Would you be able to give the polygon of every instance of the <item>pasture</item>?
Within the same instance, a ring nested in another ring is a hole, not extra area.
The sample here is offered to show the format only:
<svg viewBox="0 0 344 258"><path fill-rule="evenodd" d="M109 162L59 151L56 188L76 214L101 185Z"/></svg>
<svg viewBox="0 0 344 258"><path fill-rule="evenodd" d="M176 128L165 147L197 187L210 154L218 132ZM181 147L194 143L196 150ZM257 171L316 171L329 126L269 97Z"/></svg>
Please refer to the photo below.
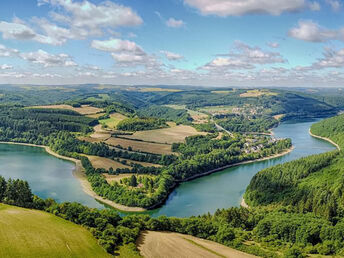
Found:
<svg viewBox="0 0 344 258"><path fill-rule="evenodd" d="M111 129L115 129L118 123L123 120L129 117L127 117L119 113L112 113L114 114L110 114L110 118L101 120L98 121L105 127Z"/></svg>
<svg viewBox="0 0 344 258"><path fill-rule="evenodd" d="M97 244L97 240L93 237L89 231L82 227L48 213L40 211L27 209L0 204L0 257L6 258L17 257L35 258L44 257L78 257L82 258L87 257L111 257Z"/></svg>
<svg viewBox="0 0 344 258"><path fill-rule="evenodd" d="M170 123L170 127L166 128L152 130L142 131L135 132L133 135L125 135L124 137L127 139L137 139L142 141L159 143L170 144L178 142L182 142L184 141L186 137L196 135L203 135L207 134L203 132L199 132L194 128L190 126L184 125L176 125L172 123Z"/></svg>

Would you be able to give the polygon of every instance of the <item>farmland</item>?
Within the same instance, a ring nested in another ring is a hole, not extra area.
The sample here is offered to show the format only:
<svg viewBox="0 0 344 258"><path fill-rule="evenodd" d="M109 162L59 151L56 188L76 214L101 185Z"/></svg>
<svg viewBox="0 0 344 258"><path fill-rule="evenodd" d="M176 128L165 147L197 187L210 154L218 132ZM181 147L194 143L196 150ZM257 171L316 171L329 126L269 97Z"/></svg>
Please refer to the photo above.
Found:
<svg viewBox="0 0 344 258"><path fill-rule="evenodd" d="M199 132L194 128L190 126L184 125L176 125L172 123L171 122L171 126L167 128L152 130L136 132L132 135L126 135L125 138L130 139L134 139L148 142L152 142L170 144L178 142L182 142L184 141L186 137L196 135L203 135L207 134L203 132Z"/></svg>
<svg viewBox="0 0 344 258"><path fill-rule="evenodd" d="M111 116L107 119L99 120L99 121L104 127L112 129L115 129L118 123L123 120L127 118L127 117L119 113L114 113L109 115Z"/></svg>
<svg viewBox="0 0 344 258"><path fill-rule="evenodd" d="M107 144L115 147L119 145L124 148L127 149L130 147L133 151L145 152L157 154L174 154L171 150L171 145L167 144L160 143L156 143L140 141L130 139L118 138L117 138L112 137L105 141L106 145Z"/></svg>
<svg viewBox="0 0 344 258"><path fill-rule="evenodd" d="M87 157L88 157L91 163L94 168L102 168L108 170L111 168L115 169L114 170L118 168L122 169L126 168L130 168L130 166L122 164L122 163L112 160L112 159L95 156L88 155Z"/></svg>
<svg viewBox="0 0 344 258"><path fill-rule="evenodd" d="M80 114L85 115L91 115L99 113L101 113L103 110L99 108L90 106L88 105L83 105L80 107L74 107L69 105L63 104L59 105L51 105L39 106L35 106L31 107L34 108L53 109L61 109L72 110Z"/></svg>
<svg viewBox="0 0 344 258"><path fill-rule="evenodd" d="M97 242L87 230L81 227L50 214L41 211L31 210L0 204L0 257L80 257L110 257L97 243Z"/></svg>
<svg viewBox="0 0 344 258"><path fill-rule="evenodd" d="M269 96L274 96L278 95L278 93L272 92L268 90L260 90L254 89L256 90L249 90L244 93L240 94L240 97L252 97Z"/></svg>
<svg viewBox="0 0 344 258"><path fill-rule="evenodd" d="M147 231L142 233L137 242L138 248L140 250L140 254L146 257L159 258L163 253L165 258L181 257L179 258L196 257L213 258L220 257L252 258L257 256L247 254L214 242L198 238L192 236L169 232L163 232Z"/></svg>

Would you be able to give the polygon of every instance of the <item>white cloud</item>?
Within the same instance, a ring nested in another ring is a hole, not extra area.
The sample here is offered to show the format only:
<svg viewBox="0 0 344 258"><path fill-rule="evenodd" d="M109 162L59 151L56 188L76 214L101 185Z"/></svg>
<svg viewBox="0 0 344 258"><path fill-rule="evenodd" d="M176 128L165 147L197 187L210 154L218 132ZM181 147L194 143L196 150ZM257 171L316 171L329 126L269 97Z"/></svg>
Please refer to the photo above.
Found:
<svg viewBox="0 0 344 258"><path fill-rule="evenodd" d="M135 13L131 8L108 1L103 2L97 5L87 1L78 2L70 0L41 0L39 4L49 3L50 5L55 6L64 10L63 14L56 12L52 13L52 16L56 21L68 23L72 27L87 30L90 35L101 35L104 28L114 28L122 26L136 26L142 24L142 18Z"/></svg>
<svg viewBox="0 0 344 258"><path fill-rule="evenodd" d="M15 56L19 54L19 50L15 49L8 48L5 46L0 44L0 57L8 57Z"/></svg>
<svg viewBox="0 0 344 258"><path fill-rule="evenodd" d="M0 66L0 70L4 70L13 69L13 66L5 64L1 65Z"/></svg>
<svg viewBox="0 0 344 258"><path fill-rule="evenodd" d="M68 54L58 54L56 55L50 54L41 49L35 52L23 53L19 54L21 58L30 62L43 65L45 67L57 66L64 67L76 66L77 65Z"/></svg>
<svg viewBox="0 0 344 258"><path fill-rule="evenodd" d="M144 52L142 48L134 42L132 41L126 40L116 39L110 38L112 39L102 41L100 40L93 40L91 43L91 47L102 51L113 52L124 52L122 51L129 52L133 52L139 54L144 54Z"/></svg>
<svg viewBox="0 0 344 258"><path fill-rule="evenodd" d="M339 11L342 5L338 0L326 0L326 3L330 5L333 11Z"/></svg>
<svg viewBox="0 0 344 258"><path fill-rule="evenodd" d="M173 18L169 18L166 22L166 24L168 27L177 28L181 27L185 25L185 22L182 20L177 20Z"/></svg>
<svg viewBox="0 0 344 258"><path fill-rule="evenodd" d="M334 50L330 48L325 48L325 50L323 54L323 58L321 58L316 62L314 64L313 63L311 68L315 69L334 68L340 68L344 67L344 48L343 48L339 50Z"/></svg>
<svg viewBox="0 0 344 258"><path fill-rule="evenodd" d="M279 15L284 12L292 12L301 10L307 6L306 0L184 0L184 4L185 3L191 6L200 10L202 14L207 15L230 16L237 16L249 14L264 14Z"/></svg>
<svg viewBox="0 0 344 258"><path fill-rule="evenodd" d="M344 28L342 28L338 30L332 30L325 28L322 27L312 21L308 20L302 20L298 22L298 26L289 30L289 36L298 39L306 41L315 42L324 42L330 40L339 40L344 41Z"/></svg>
<svg viewBox="0 0 344 258"><path fill-rule="evenodd" d="M184 56L183 56L179 54L167 51L160 51L160 53L164 54L167 59L171 61L176 61L184 59Z"/></svg>
<svg viewBox="0 0 344 258"><path fill-rule="evenodd" d="M272 48L277 48L281 45L277 42L268 42L267 45Z"/></svg>
<svg viewBox="0 0 344 258"><path fill-rule="evenodd" d="M258 47L252 47L244 43L237 41L235 44L234 50L228 54L224 55L223 54L213 60L200 68L214 72L222 72L229 69L244 69L246 70L255 68L255 65L263 65L267 64L284 63L288 61L282 57L279 52L275 52L265 51Z"/></svg>

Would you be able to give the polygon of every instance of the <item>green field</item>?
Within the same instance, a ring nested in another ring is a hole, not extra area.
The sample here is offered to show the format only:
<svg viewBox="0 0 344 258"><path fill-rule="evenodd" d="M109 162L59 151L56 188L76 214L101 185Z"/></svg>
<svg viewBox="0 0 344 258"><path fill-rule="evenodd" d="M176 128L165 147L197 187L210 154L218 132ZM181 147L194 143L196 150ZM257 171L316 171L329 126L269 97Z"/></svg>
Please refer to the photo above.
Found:
<svg viewBox="0 0 344 258"><path fill-rule="evenodd" d="M114 113L110 115L110 118L101 120L99 120L100 123L107 128L115 129L118 123L123 120L127 118L127 117L119 113Z"/></svg>
<svg viewBox="0 0 344 258"><path fill-rule="evenodd" d="M9 257L51 257L111 257L97 244L97 240L93 237L89 231L82 227L50 214L40 211L26 209L0 204L0 257L4 258Z"/></svg>

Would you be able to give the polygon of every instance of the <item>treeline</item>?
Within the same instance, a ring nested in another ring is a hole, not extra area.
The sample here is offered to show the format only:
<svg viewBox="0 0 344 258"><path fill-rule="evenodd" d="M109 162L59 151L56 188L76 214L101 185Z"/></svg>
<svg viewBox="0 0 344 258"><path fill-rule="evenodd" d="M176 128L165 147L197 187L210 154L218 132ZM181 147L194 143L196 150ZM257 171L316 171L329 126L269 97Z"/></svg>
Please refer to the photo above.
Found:
<svg viewBox="0 0 344 258"><path fill-rule="evenodd" d="M25 108L13 106L0 106L0 140L5 141L30 142L28 143L42 144L43 138L48 136L52 133L58 131L80 132L87 133L92 131L91 126L98 122L94 119L82 116L73 111L63 110L51 110L31 108Z"/></svg>
<svg viewBox="0 0 344 258"><path fill-rule="evenodd" d="M279 122L275 119L271 117L267 116L254 116L250 117L242 115L226 115L220 116L222 115L219 115L214 118L216 118L216 122L225 129L232 132L251 132L264 133L268 131L270 129L277 126Z"/></svg>
<svg viewBox="0 0 344 258"><path fill-rule="evenodd" d="M344 197L343 193L344 189L344 171L343 169L344 161L338 151L334 151L323 154L311 156L266 169L256 174L251 181L245 193L245 199L249 205L255 206L268 205L291 206L297 212L314 212L315 214L330 218L343 215L344 209L342 200Z"/></svg>
<svg viewBox="0 0 344 258"><path fill-rule="evenodd" d="M139 131L157 129L167 127L166 121L162 119L152 118L142 118L134 117L136 118L131 118L125 119L119 122L116 127L118 130L127 131Z"/></svg>
<svg viewBox="0 0 344 258"><path fill-rule="evenodd" d="M173 121L177 123L178 124L187 124L191 123L193 119L191 117L187 110L183 109L174 109L169 107L156 105L152 105L145 107L138 110L138 115L141 117L151 117L163 119L167 121Z"/></svg>
<svg viewBox="0 0 344 258"><path fill-rule="evenodd" d="M129 215L122 218L116 211L109 209L99 210L89 208L77 203L65 203L59 204L51 199L44 200L32 194L26 182L21 183L27 187L17 187L17 195L31 197L26 203L12 203L22 207L29 207L46 211L62 218L83 226L88 229L109 254L115 254L121 245L131 245L135 250L135 243L141 232L145 230L176 232L214 241L261 257L280 257L282 253L286 257L304 257L305 253L328 255L344 255L344 244L342 240L344 235L344 219L335 222L331 222L323 218L318 217L311 213L303 214L294 213L288 208L270 210L262 208L233 208L217 210L213 215L207 214L201 216L186 218L177 218L162 216L154 219L148 215ZM0 182L4 181L1 177Z"/></svg>
<svg viewBox="0 0 344 258"><path fill-rule="evenodd" d="M342 148L344 148L344 114L330 118L326 119L312 125L311 128L311 132L314 134L319 136L328 138L335 142Z"/></svg>

